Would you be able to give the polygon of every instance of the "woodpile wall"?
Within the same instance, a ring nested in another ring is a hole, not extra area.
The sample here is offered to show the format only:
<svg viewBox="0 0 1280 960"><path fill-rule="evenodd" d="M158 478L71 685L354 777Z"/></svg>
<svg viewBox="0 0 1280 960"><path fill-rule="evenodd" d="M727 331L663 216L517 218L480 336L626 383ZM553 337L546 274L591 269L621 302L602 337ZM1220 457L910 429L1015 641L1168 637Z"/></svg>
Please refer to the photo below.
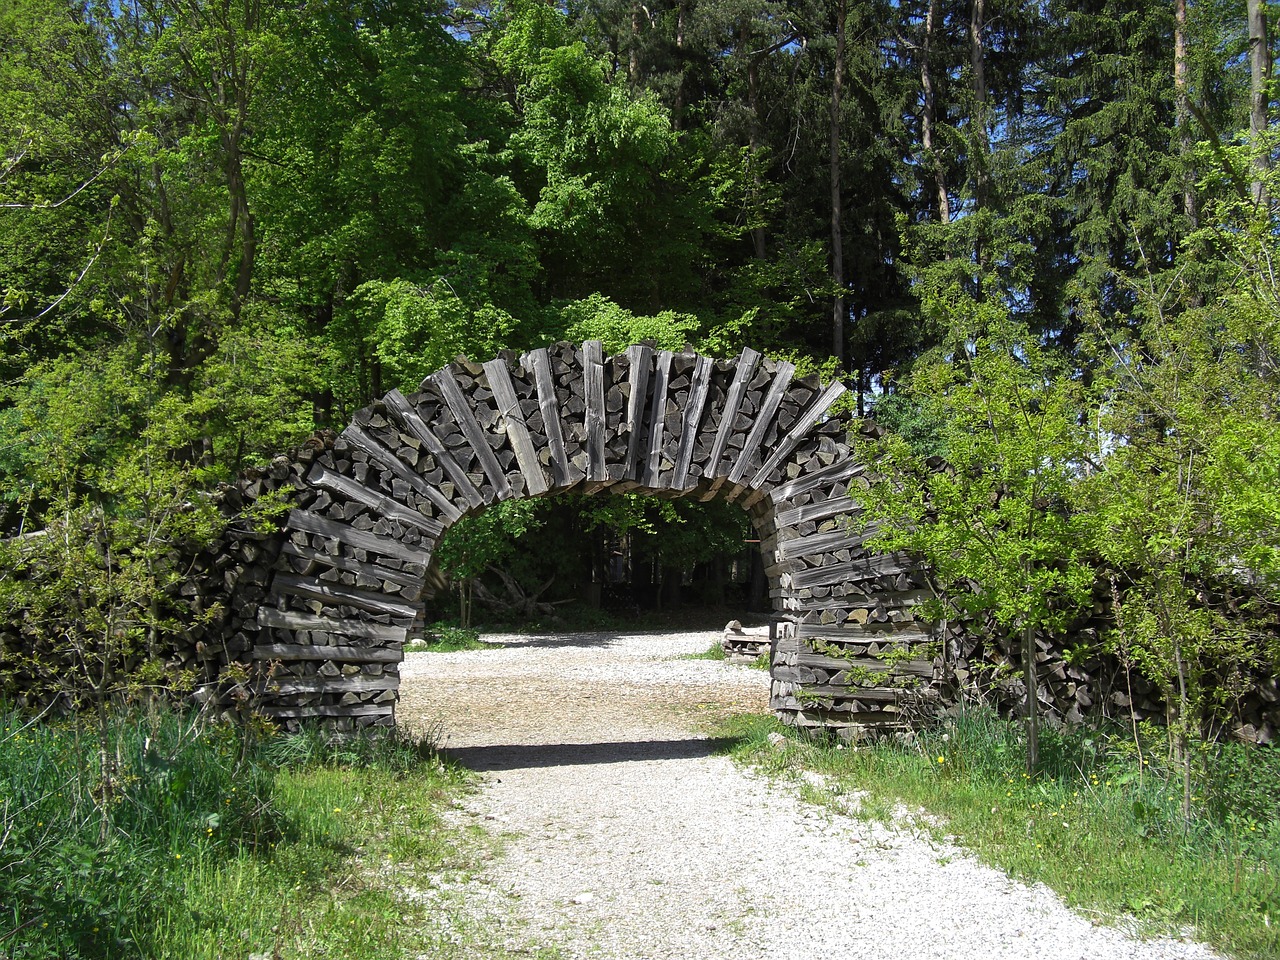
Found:
<svg viewBox="0 0 1280 960"><path fill-rule="evenodd" d="M290 454L275 457L269 465L244 471L234 484L221 484L212 496L227 525L213 543L176 558L184 576L172 599L186 609L185 627L174 643L172 665L180 670L193 670L198 678L197 701L211 703L231 714L241 714L255 708L253 665L258 633L258 612L268 595L268 587L285 539L280 525L306 483L305 476L316 460L333 446L337 434L323 430Z"/></svg>
<svg viewBox="0 0 1280 960"><path fill-rule="evenodd" d="M845 387L794 376L794 367L748 349L731 361L638 345L609 358L597 341L500 356L481 365L461 360L429 377L408 397L394 391L365 410L304 472L264 596L246 603L233 630L235 651L251 650L260 678L253 694L260 710L285 723L321 716L344 728L393 723L403 645L418 600L441 586L431 564L435 546L452 522L502 500L575 491L722 498L747 509L763 540L774 607L785 619L783 643L820 641L824 652L781 652L775 668L773 706L794 722L850 725L890 722L935 701L930 631L911 622L910 606L919 588L906 558L875 556L863 546L865 531L850 532L841 518L857 517L846 489L863 473L848 447L846 418L829 413Z"/></svg>
<svg viewBox="0 0 1280 960"><path fill-rule="evenodd" d="M859 735L870 729L894 730L976 698L1013 713L1022 695L1016 648L982 625L928 624L915 618L927 581L909 557L870 550L853 492L868 481L850 446L848 417L831 412L846 388L796 376L794 367L748 349L729 361L639 344L613 357L590 341L501 356L480 364L461 359L430 376L409 396L395 390L359 413L339 436L323 435L216 493L229 524L218 543L178 559L186 573L174 601L186 606L188 625L175 641L174 664L198 672L203 697L230 711L257 710L287 726L318 718L342 730L394 724L404 643L423 600L444 585L432 562L439 539L454 522L502 500L575 491L724 499L746 509L760 537L775 615L770 706L788 723ZM1099 622L1083 623L1071 638L1041 639L1041 707L1066 722L1103 712L1162 713L1152 685L1099 655L1069 661L1064 651L1097 636ZM1243 735L1268 740L1278 717L1273 677L1240 727Z"/></svg>

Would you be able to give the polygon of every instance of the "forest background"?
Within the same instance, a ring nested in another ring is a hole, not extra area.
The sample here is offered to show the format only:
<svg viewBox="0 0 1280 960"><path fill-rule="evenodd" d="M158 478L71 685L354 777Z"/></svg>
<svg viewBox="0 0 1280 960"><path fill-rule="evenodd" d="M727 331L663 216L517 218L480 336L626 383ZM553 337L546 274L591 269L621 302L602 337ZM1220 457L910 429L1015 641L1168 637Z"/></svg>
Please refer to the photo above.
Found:
<svg viewBox="0 0 1280 960"><path fill-rule="evenodd" d="M1275 38L1264 2L734 1L503 3L9 0L0 7L0 521L10 571L39 562L54 579L0 576L0 601L62 635L154 636L173 626L159 600L179 573L164 563L174 541L211 536L219 520L202 492L350 415L394 386L407 390L451 358L595 337L613 351L641 338L727 357L748 345L850 383L856 410L897 430L875 454L894 484L867 496L888 545L933 557L941 596L963 615L989 614L1010 631L1049 627L1103 589L1115 600L1118 641L1185 703L1196 675L1271 670L1280 564L1280 432L1276 412L1280 324L1272 64ZM731 557L751 535L736 510L608 497L511 504L458 528L444 557L459 582L500 575L516 597L585 596L598 602L602 551L623 535L653 587ZM960 468L944 485L928 464L940 453ZM714 600L724 568L704 576ZM536 532L538 552L516 547Z"/></svg>

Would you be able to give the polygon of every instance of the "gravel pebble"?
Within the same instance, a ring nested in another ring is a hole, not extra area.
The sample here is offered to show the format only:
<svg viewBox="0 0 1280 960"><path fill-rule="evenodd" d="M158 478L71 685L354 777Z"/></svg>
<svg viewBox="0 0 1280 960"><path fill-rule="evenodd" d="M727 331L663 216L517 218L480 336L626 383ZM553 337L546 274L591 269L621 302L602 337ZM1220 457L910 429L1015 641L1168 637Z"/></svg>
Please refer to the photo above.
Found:
<svg viewBox="0 0 1280 960"><path fill-rule="evenodd" d="M887 957L1076 960L1167 960L1216 957L1202 944L1169 939L1143 940L1116 926L1101 926L1070 910L1048 888L1022 884L904 823L886 827L801 801L796 785L765 780L714 754L699 719L735 710L767 710L768 681L765 672L709 660L677 659L707 649L719 635L702 633L487 636L495 649L447 654L408 654L402 668L401 723L435 733L459 760L487 774L483 789L466 803L469 817L506 837L505 851L476 882L507 893L529 946L555 947L567 958L766 960L855 960Z"/></svg>

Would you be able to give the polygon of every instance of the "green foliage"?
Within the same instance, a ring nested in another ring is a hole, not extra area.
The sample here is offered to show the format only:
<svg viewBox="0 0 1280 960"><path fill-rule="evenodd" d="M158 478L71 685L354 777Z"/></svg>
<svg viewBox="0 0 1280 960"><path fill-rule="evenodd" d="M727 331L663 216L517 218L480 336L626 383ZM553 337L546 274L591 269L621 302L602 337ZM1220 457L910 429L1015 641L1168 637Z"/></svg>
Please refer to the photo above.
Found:
<svg viewBox="0 0 1280 960"><path fill-rule="evenodd" d="M690 569L719 555L733 555L741 551L749 525L744 513L735 506L716 501L705 503L683 500L661 500L646 498L636 498L634 506L643 510L644 523L633 523L628 527L642 537L636 546L642 553L658 556L663 564L680 569ZM619 532L619 525L612 525L611 529Z"/></svg>
<svg viewBox="0 0 1280 960"><path fill-rule="evenodd" d="M189 399L180 395L167 397L163 413L170 418L170 431L183 431L170 441L174 450L199 446L206 465L211 457L214 474L229 478L245 467L265 461L303 442L316 428L310 399L325 387L328 373L339 363L333 349L286 324L264 317L261 323L248 322L221 335L216 349L194 375Z"/></svg>
<svg viewBox="0 0 1280 960"><path fill-rule="evenodd" d="M874 543L884 550L905 550L928 560L939 594L934 616L990 614L1008 630L1061 628L1090 597L1093 580L1081 519L1073 511L1073 482L1088 452L1088 435L1080 425L1086 404L1069 372L998 306L968 302L955 307L953 326L946 353L914 368L910 393L917 415L933 428L922 436L923 451L895 434L869 445L863 454L883 471L869 490L855 494L879 527ZM946 458L945 466L927 459L940 446Z"/></svg>
<svg viewBox="0 0 1280 960"><path fill-rule="evenodd" d="M29 368L23 381L8 390L5 470L0 475L7 525L28 531L23 538L0 541L0 621L14 625L0 669L0 687L7 696L30 695L34 704L55 695L77 707L166 682L183 689L193 678L152 669L170 656L173 641L191 621L190 611L172 600L185 573L174 561L183 551L210 542L225 522L204 490L247 460L301 440L311 430L310 411L301 399L316 377L301 344L244 328L226 337L185 394L168 388L169 370L154 343L140 340L44 361Z"/></svg>
<svg viewBox="0 0 1280 960"><path fill-rule="evenodd" d="M558 319L563 339L575 342L593 339L602 341L605 351L611 353L623 352L629 345L652 340L659 349L678 351L695 338L701 324L695 316L671 311L663 311L653 316L638 316L597 293L587 298L565 304L559 308Z"/></svg>
<svg viewBox="0 0 1280 960"><path fill-rule="evenodd" d="M365 343L360 347L347 346L347 351L364 350L381 365L384 389L394 386L414 392L424 373L444 367L460 354L485 359L496 353L518 326L514 318L491 304L469 305L462 300L444 279L425 288L403 279L388 281L368 281L352 292L350 314Z"/></svg>
<svg viewBox="0 0 1280 960"><path fill-rule="evenodd" d="M632 538L632 549L642 556L660 556L664 564L684 570L722 554L741 551L744 519L741 510L726 504L665 500L629 494L606 497L565 496L554 501L520 500L504 502L454 524L445 535L437 555L442 568L454 580L479 576L489 567L504 565L519 580L529 585L553 572L562 571L568 581L582 565L583 542L591 533ZM536 538L538 550L525 549Z"/></svg>
<svg viewBox="0 0 1280 960"><path fill-rule="evenodd" d="M494 63L513 79L519 123L509 142L529 173L521 188L533 201L528 223L538 237L547 278L546 292L555 298L583 299L597 292L630 309L645 308L656 314L664 303L681 302L698 293L698 271L707 241L723 232L715 218L720 204L716 191L730 173L711 164L705 144L683 143L668 112L653 95L629 89L611 78L608 64L577 42L560 12L522 1L508 7L509 18L493 46Z"/></svg>
<svg viewBox="0 0 1280 960"><path fill-rule="evenodd" d="M1091 604L1095 577L1084 520L1074 508L1075 481L1090 453L1087 403L1070 371L999 304L963 300L929 304L950 322L944 354L914 367L911 394L920 411L918 417L938 431L917 436L932 446L940 442L946 462L932 461L901 435L864 443L863 455L881 471L868 490L853 492L878 528L871 542L883 551L903 550L926 561L934 594L925 615L979 622L984 615L1020 639L1027 706L1027 770L1035 772L1038 762L1035 632L1059 632Z"/></svg>
<svg viewBox="0 0 1280 960"><path fill-rule="evenodd" d="M905 390L899 389L878 399L874 408L875 421L901 438L917 455L926 459L933 457L944 457L946 451L945 422L937 419L941 412L917 400L915 395L909 388Z"/></svg>
<svg viewBox="0 0 1280 960"><path fill-rule="evenodd" d="M20 644L7 652L0 674L6 694L30 691L38 700L58 693L78 707L114 696L145 680L134 675L139 664L165 657L164 633L176 629L168 591L182 572L173 568L171 553L177 545L207 543L223 522L210 502L194 492L200 475L177 460L194 440L189 410L161 392L155 359L131 346L49 361L32 368L22 386L12 392L10 456L19 468L1 478L6 498L34 534L0 544L4 565L0 581L0 620L19 625Z"/></svg>
<svg viewBox="0 0 1280 960"><path fill-rule="evenodd" d="M1164 687L1174 751L1184 767L1184 808L1191 809L1192 743L1230 710L1234 692L1256 673L1271 673L1278 654L1263 610L1277 599L1272 541L1280 504L1271 476L1280 450L1273 421L1280 384L1271 361L1280 329L1280 313L1269 276L1274 239L1258 242L1275 215L1270 202L1259 205L1243 199L1210 207L1220 225L1208 232L1226 262L1235 263L1235 276L1213 299L1188 281L1159 279L1152 264L1146 276L1130 284L1136 308L1130 324L1120 330L1109 327L1098 308L1089 314L1100 361L1097 383L1103 394L1098 427L1112 442L1100 452L1101 467L1084 485L1099 552L1117 571L1113 586L1117 618L1116 647Z"/></svg>
<svg viewBox="0 0 1280 960"><path fill-rule="evenodd" d="M528 533L536 533L543 524L541 503L534 500L514 500L500 503L481 513L462 519L449 528L436 551L436 556L441 567L451 579L470 579L478 576L490 566L506 563L517 555L517 539Z"/></svg>

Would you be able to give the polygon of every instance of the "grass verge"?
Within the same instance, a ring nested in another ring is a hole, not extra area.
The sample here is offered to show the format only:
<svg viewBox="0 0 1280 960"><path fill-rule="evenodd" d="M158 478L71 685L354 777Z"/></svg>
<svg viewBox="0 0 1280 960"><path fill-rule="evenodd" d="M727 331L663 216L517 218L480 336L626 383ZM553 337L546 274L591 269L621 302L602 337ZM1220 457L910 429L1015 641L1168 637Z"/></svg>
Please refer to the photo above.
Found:
<svg viewBox="0 0 1280 960"><path fill-rule="evenodd" d="M493 937L513 935L499 899L478 908L462 902L472 869L491 852L490 840L445 820L445 812L469 786L468 775L439 761L426 743L384 737L329 744L317 736L286 737L205 723L168 713L116 716L104 732L78 722L26 726L13 715L0 719L0 955L20 960L39 958L296 958L507 957L507 949ZM542 955L528 944L519 945L519 956ZM496 911L487 923L479 910Z"/></svg>
<svg viewBox="0 0 1280 960"><path fill-rule="evenodd" d="M912 743L888 742L854 748L835 742L807 738L765 717L733 718L720 730L737 758L778 776L807 769L826 775L830 799L864 790L863 816L884 820L899 803L931 815L938 831L1014 876L1047 884L1069 903L1111 916L1133 915L1151 932L1193 933L1216 948L1246 960L1280 957L1280 752L1237 744L1207 744L1200 751L1196 816L1188 824L1180 813L1177 771L1167 767L1158 747L1165 740L1159 731L1143 731L1138 738L1095 731L1042 734L1042 775L1034 781L1024 775L1022 727L976 711L921 735Z"/></svg>

